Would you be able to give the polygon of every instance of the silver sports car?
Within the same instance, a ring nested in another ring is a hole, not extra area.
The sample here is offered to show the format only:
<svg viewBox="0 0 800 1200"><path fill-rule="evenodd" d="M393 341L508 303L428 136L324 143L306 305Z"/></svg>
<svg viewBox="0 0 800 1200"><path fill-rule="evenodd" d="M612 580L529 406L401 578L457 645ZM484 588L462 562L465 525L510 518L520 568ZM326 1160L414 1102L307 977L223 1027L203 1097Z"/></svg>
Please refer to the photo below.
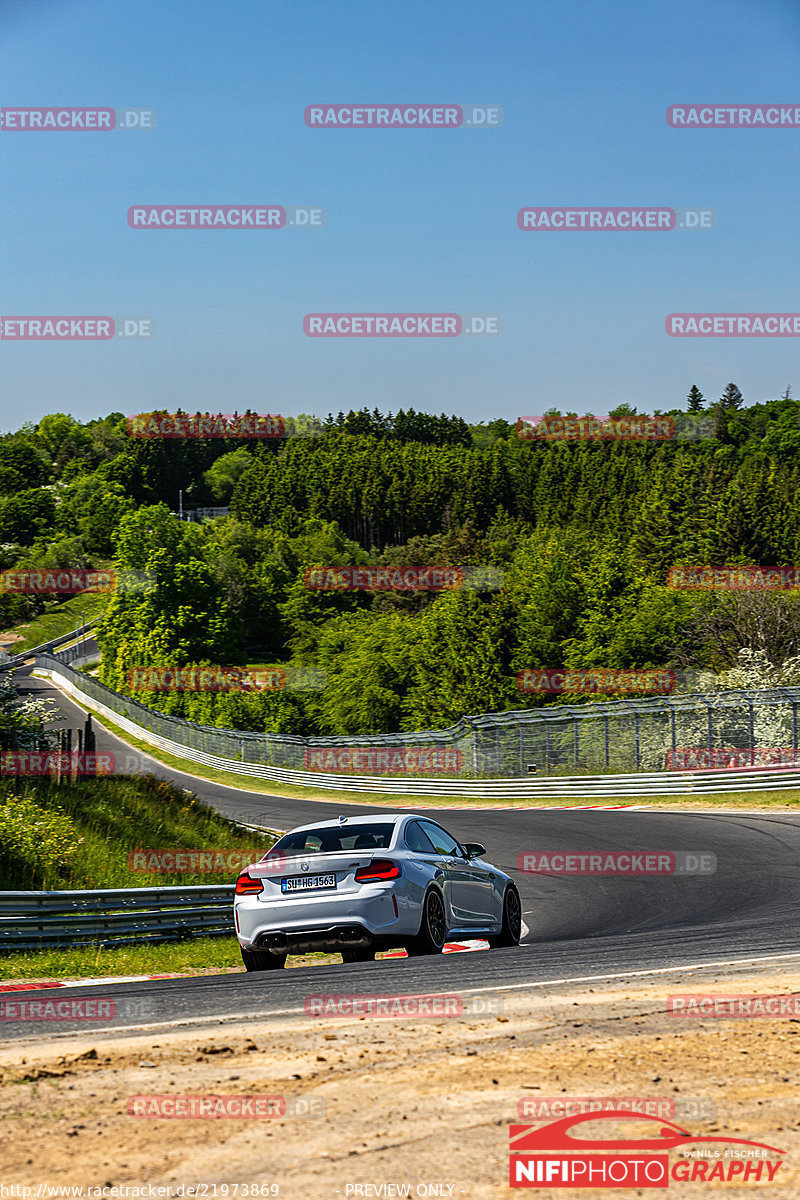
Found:
<svg viewBox="0 0 800 1200"><path fill-rule="evenodd" d="M420 815L382 814L345 818L298 827L282 836L262 860L249 866L237 879L234 907L235 925L247 971L283 968L288 952L340 951L345 962L373 959L377 950L401 946L414 955L439 954L448 938L487 938L491 946L512 946L520 943L522 911L518 889L506 873L482 860L486 848L476 842L462 845L436 822Z"/></svg>

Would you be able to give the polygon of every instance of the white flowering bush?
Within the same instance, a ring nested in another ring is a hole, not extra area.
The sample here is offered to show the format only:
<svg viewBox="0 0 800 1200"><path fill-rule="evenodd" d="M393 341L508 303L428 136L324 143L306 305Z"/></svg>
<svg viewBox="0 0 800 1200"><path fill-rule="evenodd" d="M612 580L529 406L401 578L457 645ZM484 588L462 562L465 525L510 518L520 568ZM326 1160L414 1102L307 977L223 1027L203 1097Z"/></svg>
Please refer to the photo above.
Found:
<svg viewBox="0 0 800 1200"><path fill-rule="evenodd" d="M20 701L18 697L11 677L12 673L8 672L0 676L0 742L7 750L15 741L19 750L50 749L55 748L55 733L46 726L64 720L54 701L29 697Z"/></svg>
<svg viewBox="0 0 800 1200"><path fill-rule="evenodd" d="M800 688L800 656L789 658L779 666L773 665L762 650L741 649L735 666L720 672L698 671L692 691L701 694L707 703L696 701L696 707L675 713L675 743L677 748L708 748L708 707L710 703L714 748L750 747L750 700L753 706L753 746L757 749L778 749L791 747L793 743L793 712L790 698L781 696L777 688ZM673 745L669 717L656 721L644 716L641 722L641 767L645 770L661 770L666 764L666 755ZM678 690L669 698L678 704L686 691ZM721 693L741 692L747 695L722 697Z"/></svg>

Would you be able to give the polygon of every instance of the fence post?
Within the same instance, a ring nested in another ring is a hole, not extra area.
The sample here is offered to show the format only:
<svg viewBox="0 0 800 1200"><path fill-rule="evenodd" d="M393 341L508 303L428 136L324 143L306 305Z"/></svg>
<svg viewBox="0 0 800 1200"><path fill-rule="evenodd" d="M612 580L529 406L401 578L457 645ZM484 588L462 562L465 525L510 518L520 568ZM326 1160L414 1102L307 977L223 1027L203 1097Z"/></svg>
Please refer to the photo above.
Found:
<svg viewBox="0 0 800 1200"><path fill-rule="evenodd" d="M635 752L636 770L640 770L640 742L639 719L638 711L634 708L634 725L635 747Z"/></svg>

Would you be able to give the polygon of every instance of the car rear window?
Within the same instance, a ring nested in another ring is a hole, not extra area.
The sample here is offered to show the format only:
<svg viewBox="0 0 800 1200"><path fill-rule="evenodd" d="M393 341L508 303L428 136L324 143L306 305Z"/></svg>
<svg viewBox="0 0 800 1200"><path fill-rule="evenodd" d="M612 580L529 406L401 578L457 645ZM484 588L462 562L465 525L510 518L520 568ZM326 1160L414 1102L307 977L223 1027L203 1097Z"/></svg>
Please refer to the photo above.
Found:
<svg viewBox="0 0 800 1200"><path fill-rule="evenodd" d="M368 824L364 823L289 832L277 842L269 853L280 852L289 857L312 853L366 850L383 850L389 848L395 829L395 825L390 823Z"/></svg>

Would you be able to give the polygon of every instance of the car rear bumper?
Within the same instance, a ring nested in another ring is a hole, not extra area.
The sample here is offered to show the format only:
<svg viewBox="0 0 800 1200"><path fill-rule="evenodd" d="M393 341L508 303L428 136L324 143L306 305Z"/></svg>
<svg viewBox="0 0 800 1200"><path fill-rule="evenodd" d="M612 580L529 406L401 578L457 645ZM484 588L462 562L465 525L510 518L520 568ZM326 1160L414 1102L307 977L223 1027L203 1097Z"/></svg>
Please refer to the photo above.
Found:
<svg viewBox="0 0 800 1200"><path fill-rule="evenodd" d="M333 926L323 929L301 930L296 929L264 931L256 936L254 947L261 950L268 950L275 954L296 953L320 951L339 951L349 948L371 947L375 943L375 939L370 931L363 925L354 922L349 924Z"/></svg>
<svg viewBox="0 0 800 1200"><path fill-rule="evenodd" d="M391 887L363 888L360 894L329 895L325 897L294 897L267 903L255 898L244 898L235 906L236 930L241 946L248 949L282 947L293 953L311 950L331 950L400 941L415 934L419 927L419 913L409 906L402 894L396 910Z"/></svg>

